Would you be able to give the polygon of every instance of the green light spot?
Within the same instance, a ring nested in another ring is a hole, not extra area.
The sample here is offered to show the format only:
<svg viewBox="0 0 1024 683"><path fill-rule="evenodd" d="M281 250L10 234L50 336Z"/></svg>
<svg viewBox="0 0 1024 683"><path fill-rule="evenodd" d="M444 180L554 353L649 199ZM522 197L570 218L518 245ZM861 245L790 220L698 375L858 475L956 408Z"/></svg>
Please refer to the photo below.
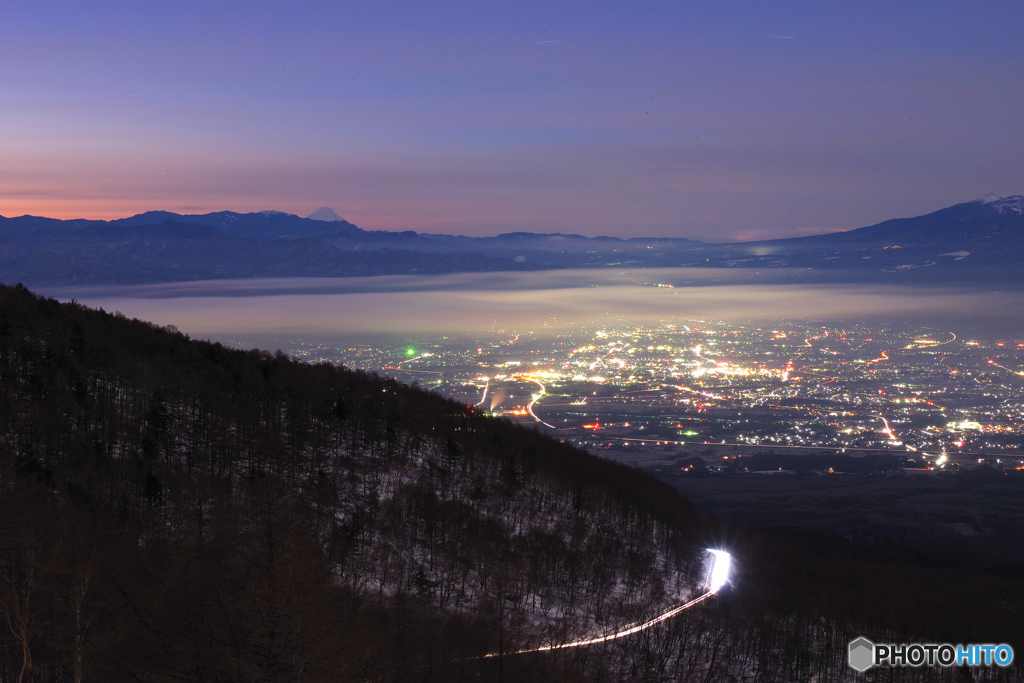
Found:
<svg viewBox="0 0 1024 683"><path fill-rule="evenodd" d="M416 353L414 349L409 349L406 351L406 355L412 356L413 355Z"/></svg>

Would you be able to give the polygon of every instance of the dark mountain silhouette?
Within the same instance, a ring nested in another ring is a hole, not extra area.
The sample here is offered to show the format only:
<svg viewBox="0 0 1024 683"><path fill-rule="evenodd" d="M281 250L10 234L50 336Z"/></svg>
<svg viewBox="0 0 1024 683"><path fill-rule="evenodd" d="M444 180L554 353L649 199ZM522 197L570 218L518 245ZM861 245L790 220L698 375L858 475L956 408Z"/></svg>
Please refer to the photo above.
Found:
<svg viewBox="0 0 1024 683"><path fill-rule="evenodd" d="M167 221L158 225L128 222L94 223L73 229L59 228L34 229L0 237L0 281L27 282L37 285L164 282L249 277L343 277L394 274L429 274L538 268L531 264L518 264L511 260L464 253L426 254L405 249L345 250L315 237L266 239L224 231L204 223ZM241 221L233 226L249 229L247 222ZM252 232L269 229L258 223Z"/></svg>
<svg viewBox="0 0 1024 683"><path fill-rule="evenodd" d="M1024 282L1024 197L997 198L991 196L917 217L898 219L851 231L799 238L722 244L667 238L622 238L516 232L481 238L412 232L364 231L328 210L316 212L321 218L305 218L274 211L242 214L227 211L193 216L157 211L108 222L79 220L67 221L36 217L0 218L0 282L54 285L81 283L127 283L246 277L349 276L523 270L574 267L712 267L787 271L789 281L933 282L1019 284Z"/></svg>
<svg viewBox="0 0 1024 683"><path fill-rule="evenodd" d="M197 215L182 215L161 211L151 211L127 218L111 221L112 224L136 226L158 224L170 221L181 223L212 226L226 233L261 238L311 237L344 232L361 232L357 227L343 220L328 223L321 220L313 220L277 211L268 211L244 214L227 211Z"/></svg>
<svg viewBox="0 0 1024 683"><path fill-rule="evenodd" d="M1024 196L1001 198L989 196L983 199L957 205L918 217L889 220L879 224L855 230L807 237L736 244L725 248L717 261L733 259L741 255L751 259L744 265L847 269L864 273L891 273L915 278L937 280L1021 282L1024 251Z"/></svg>

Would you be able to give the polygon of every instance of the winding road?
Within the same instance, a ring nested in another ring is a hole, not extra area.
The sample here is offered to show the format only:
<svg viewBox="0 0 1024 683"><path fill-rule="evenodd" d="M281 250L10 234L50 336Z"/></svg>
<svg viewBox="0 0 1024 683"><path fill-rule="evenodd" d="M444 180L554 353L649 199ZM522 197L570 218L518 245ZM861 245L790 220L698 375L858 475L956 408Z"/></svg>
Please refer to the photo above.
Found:
<svg viewBox="0 0 1024 683"><path fill-rule="evenodd" d="M525 649L507 653L490 653L483 658L492 658L500 656L559 650L588 646L625 637L647 629L667 620L717 594L729 581L732 561L731 555L724 550L707 549L712 558L704 593L684 603L674 606L663 613L647 621L631 625L619 631L602 636L586 639Z"/></svg>
<svg viewBox="0 0 1024 683"><path fill-rule="evenodd" d="M521 376L521 379L535 383L540 387L540 393L533 396L531 401L526 407L527 412L539 423L553 429L558 429L558 428L542 420L534 413L533 408L534 404L542 397L546 394L546 387L538 380L523 376Z"/></svg>

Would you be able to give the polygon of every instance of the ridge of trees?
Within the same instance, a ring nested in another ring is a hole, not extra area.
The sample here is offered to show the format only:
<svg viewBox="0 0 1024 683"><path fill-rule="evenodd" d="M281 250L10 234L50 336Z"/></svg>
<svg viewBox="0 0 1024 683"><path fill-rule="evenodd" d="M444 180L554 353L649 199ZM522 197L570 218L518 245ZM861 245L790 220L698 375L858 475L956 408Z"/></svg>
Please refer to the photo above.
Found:
<svg viewBox="0 0 1024 683"><path fill-rule="evenodd" d="M450 667L491 651L571 637L642 617L697 588L702 566L695 512L671 488L645 475L444 398L367 373L293 361L280 352L234 350L123 316L44 298L19 287L0 287L0 589L3 593L0 680L358 680L408 677L424 666Z"/></svg>

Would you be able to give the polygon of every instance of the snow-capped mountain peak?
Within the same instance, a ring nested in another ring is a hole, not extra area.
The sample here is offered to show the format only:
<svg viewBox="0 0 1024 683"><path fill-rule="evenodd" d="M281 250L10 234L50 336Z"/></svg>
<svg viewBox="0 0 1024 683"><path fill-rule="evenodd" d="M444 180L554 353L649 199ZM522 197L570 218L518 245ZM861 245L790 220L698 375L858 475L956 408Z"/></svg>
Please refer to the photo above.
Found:
<svg viewBox="0 0 1024 683"><path fill-rule="evenodd" d="M1007 197L1000 197L994 194L990 193L976 201L1001 214L1014 214L1019 215L1024 214L1024 196L1020 195L1015 195Z"/></svg>
<svg viewBox="0 0 1024 683"><path fill-rule="evenodd" d="M309 219L330 222L337 222L345 220L340 216L330 207L322 207L306 217Z"/></svg>

